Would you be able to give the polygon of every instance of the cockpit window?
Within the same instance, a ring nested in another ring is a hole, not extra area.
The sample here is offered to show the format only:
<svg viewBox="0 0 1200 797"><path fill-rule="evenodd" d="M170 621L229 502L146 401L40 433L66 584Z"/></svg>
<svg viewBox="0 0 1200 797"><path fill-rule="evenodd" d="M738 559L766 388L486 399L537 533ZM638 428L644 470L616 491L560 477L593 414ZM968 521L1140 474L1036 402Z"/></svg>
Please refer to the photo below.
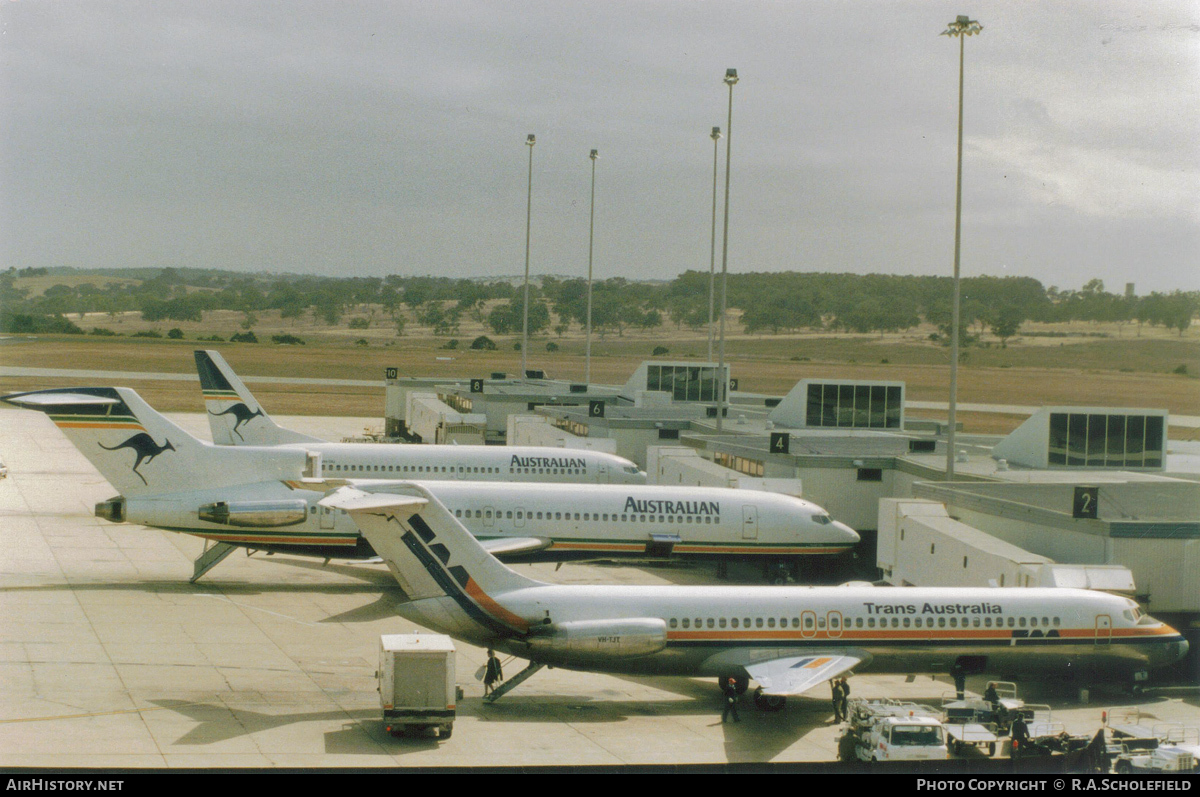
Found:
<svg viewBox="0 0 1200 797"><path fill-rule="evenodd" d="M636 474L640 471L636 465L629 465L622 468L627 473L632 474Z"/></svg>
<svg viewBox="0 0 1200 797"><path fill-rule="evenodd" d="M832 521L830 516L825 514L819 515L813 515L812 518L813 522L822 525L830 524Z"/></svg>

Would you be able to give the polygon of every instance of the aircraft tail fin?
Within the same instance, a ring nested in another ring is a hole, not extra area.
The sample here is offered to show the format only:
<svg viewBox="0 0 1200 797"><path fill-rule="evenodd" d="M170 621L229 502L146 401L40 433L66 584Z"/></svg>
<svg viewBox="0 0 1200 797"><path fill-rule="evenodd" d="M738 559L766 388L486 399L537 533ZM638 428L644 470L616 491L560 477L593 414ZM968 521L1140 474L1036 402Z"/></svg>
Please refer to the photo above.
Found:
<svg viewBox="0 0 1200 797"><path fill-rule="evenodd" d="M196 438L154 410L132 388L96 387L43 390L9 395L0 400L17 407L44 412L92 464L123 496L193 489L197 476L202 474L209 486L223 486L240 482L303 478L307 459L306 451L285 451L266 448L218 449Z"/></svg>
<svg viewBox="0 0 1200 797"><path fill-rule="evenodd" d="M512 614L502 604L504 594L514 590L546 585L512 571L488 553L434 495L417 483L389 486L389 493L366 493L351 487L344 487L330 493L320 504L344 510L352 516L362 534L385 561L410 600L449 598L465 617L494 635L509 636L527 634L531 620Z"/></svg>
<svg viewBox="0 0 1200 797"><path fill-rule="evenodd" d="M267 446L291 443L322 442L318 439L277 426L219 352L212 350L195 350L194 356L208 415L213 442L218 445L260 445Z"/></svg>

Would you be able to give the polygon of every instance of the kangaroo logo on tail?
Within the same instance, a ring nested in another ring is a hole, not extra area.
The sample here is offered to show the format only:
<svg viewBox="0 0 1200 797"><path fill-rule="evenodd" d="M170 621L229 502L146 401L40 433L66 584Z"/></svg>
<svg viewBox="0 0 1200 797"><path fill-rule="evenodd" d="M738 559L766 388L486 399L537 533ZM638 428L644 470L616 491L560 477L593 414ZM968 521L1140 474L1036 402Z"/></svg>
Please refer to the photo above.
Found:
<svg viewBox="0 0 1200 797"><path fill-rule="evenodd" d="M143 432L135 435L115 447L110 447L97 443L103 449L113 451L125 448L131 448L136 454L136 459L132 471L140 477L144 484L149 484L138 469L142 463L151 461L159 454L166 450L176 451L169 439L164 438L164 444L159 446L148 433Z"/></svg>
<svg viewBox="0 0 1200 797"><path fill-rule="evenodd" d="M216 413L209 411L209 414L215 416L222 416L232 414L236 420L232 430L240 439L244 440L244 438L238 430L239 427L256 417L263 417L264 413L261 408L251 412L246 404L240 402L235 404L223 411Z"/></svg>

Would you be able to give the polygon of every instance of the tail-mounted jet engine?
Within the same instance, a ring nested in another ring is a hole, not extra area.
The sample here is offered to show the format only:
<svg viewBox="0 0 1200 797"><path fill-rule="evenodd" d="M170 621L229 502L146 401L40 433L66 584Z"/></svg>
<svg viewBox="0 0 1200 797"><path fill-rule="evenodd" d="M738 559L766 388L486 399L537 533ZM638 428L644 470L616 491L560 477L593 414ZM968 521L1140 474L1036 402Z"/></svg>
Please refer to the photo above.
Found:
<svg viewBox="0 0 1200 797"><path fill-rule="evenodd" d="M241 527L278 527L294 525L305 522L308 511L308 503L302 500L279 500L275 501L250 501L228 502L221 501L203 505L198 510L200 520L218 524Z"/></svg>
<svg viewBox="0 0 1200 797"><path fill-rule="evenodd" d="M667 636L665 620L657 618L635 618L623 620L580 621L560 623L538 627L526 642L537 660L557 660L567 662L583 660L590 661L633 658L654 654L666 648Z"/></svg>

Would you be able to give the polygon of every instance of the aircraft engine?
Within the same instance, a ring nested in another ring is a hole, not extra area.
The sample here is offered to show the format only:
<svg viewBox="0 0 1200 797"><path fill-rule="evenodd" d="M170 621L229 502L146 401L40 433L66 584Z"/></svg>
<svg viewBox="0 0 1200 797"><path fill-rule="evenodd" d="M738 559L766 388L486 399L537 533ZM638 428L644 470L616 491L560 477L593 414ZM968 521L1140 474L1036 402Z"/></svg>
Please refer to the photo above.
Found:
<svg viewBox="0 0 1200 797"><path fill-rule="evenodd" d="M117 496L95 505L94 512L96 517L119 523L125 521L126 510L125 499L121 496Z"/></svg>
<svg viewBox="0 0 1200 797"><path fill-rule="evenodd" d="M201 520L226 525L241 527L277 527L294 525L305 522L308 511L308 504L303 500L277 500L275 501L246 501L230 502L220 501L200 506L198 513Z"/></svg>
<svg viewBox="0 0 1200 797"><path fill-rule="evenodd" d="M651 655L665 649L667 638L665 621L657 618L636 618L623 620L579 621L559 623L544 627L544 632L528 640L531 650L563 660L582 659L592 660L621 659Z"/></svg>

